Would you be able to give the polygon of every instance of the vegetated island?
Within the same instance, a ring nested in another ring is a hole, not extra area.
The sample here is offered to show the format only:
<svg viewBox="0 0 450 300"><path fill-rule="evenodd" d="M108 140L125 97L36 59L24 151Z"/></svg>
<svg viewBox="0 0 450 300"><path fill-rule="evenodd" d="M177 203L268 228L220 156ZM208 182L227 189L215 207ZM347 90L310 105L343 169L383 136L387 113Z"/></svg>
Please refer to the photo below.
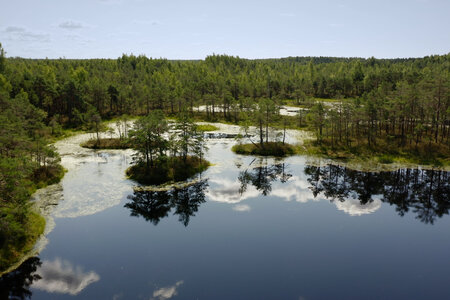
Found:
<svg viewBox="0 0 450 300"><path fill-rule="evenodd" d="M232 151L238 154L251 155L272 156L281 157L297 153L296 148L292 145L286 143L278 142L261 142L263 143L253 144L252 143L246 144L237 144L232 147Z"/></svg>
<svg viewBox="0 0 450 300"><path fill-rule="evenodd" d="M134 164L125 171L129 178L142 184L151 185L158 185L166 183L182 181L186 180L198 173L202 172L208 168L210 163L204 159L204 154L207 149L205 141L203 137L203 133L197 130L197 126L193 122L186 111L180 112L175 123L170 126L161 110L153 110L146 116L139 119L135 122L133 128L129 133L129 140L136 152L133 158Z"/></svg>
<svg viewBox="0 0 450 300"><path fill-rule="evenodd" d="M88 140L80 144L81 147L92 149L116 149L120 150L133 148L132 141L128 137L128 132L131 126L129 118L125 115L117 119L115 123L115 129L111 127L105 126L105 124L95 125L90 127L93 131L96 137ZM218 130L218 127L210 124L195 124L195 132L199 134L203 132L209 132ZM100 137L100 132L105 132L111 136L109 138L105 137ZM118 135L118 137L113 137L113 135Z"/></svg>
<svg viewBox="0 0 450 300"><path fill-rule="evenodd" d="M98 139L91 139L81 144L80 146L85 148L94 149L128 149L133 147L127 139L113 138L100 138Z"/></svg>
<svg viewBox="0 0 450 300"><path fill-rule="evenodd" d="M112 121L105 122L107 123L102 122L101 116L95 113L94 117L90 118L91 122L88 123L88 127L89 131L95 135L95 138L92 138L80 144L81 147L92 149L117 149L121 150L126 149L133 148L131 142L128 138L128 133L130 126L130 119L127 115L123 115L115 120L115 129L107 125ZM110 138L101 137L100 134L102 132L109 134Z"/></svg>
<svg viewBox="0 0 450 300"><path fill-rule="evenodd" d="M232 147L232 151L238 154L250 155L273 156L279 157L296 154L297 152L296 147L285 142L286 134L286 130L289 126L289 121L287 118L280 115L280 106L275 103L272 99L262 99L259 104L253 106L252 109L251 117L246 116L246 119L241 123L241 127L244 131L244 137L248 139L252 143L243 144L240 142ZM256 125L255 128L256 136L258 136L259 142L254 142L251 138L249 132L250 125ZM270 141L269 136L275 136L276 141Z"/></svg>

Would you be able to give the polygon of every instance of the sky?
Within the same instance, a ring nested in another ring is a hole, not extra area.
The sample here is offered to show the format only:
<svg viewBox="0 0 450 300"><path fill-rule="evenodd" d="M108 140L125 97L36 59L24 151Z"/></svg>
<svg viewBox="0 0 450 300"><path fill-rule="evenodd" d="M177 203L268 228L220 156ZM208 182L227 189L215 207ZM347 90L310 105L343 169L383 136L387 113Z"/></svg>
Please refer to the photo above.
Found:
<svg viewBox="0 0 450 300"><path fill-rule="evenodd" d="M187 0L0 0L0 41L8 57L45 58L116 58L124 54L145 55L149 57L175 59L202 59L211 54L225 54L248 58L273 58L295 56L374 57L378 58L419 57L436 54L446 54L450 52L450 0L318 0L314 1L292 0L260 0L256 1L236 0L219 1Z"/></svg>

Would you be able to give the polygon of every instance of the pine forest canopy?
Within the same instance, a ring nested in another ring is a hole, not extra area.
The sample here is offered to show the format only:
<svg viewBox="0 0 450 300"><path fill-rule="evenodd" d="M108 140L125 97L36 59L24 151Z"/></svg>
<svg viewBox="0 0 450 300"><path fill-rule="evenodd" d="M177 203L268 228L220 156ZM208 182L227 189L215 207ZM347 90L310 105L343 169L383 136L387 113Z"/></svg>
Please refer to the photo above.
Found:
<svg viewBox="0 0 450 300"><path fill-rule="evenodd" d="M290 99L298 104L308 104L312 107L311 99L318 98L345 100L337 116L319 108L311 109L308 125L317 132L320 141L324 134L342 140L346 135L348 144L352 137L367 137L368 143L376 143L377 138L399 137L401 144L416 142L420 143L425 135L436 143L448 142L449 130L448 126L450 93L450 54L415 58L396 59L313 57L295 57L251 60L225 55L211 55L202 60L191 61L187 60L181 61L148 58L144 56L124 55L117 59L58 60L9 58L3 63L4 75L11 86L10 97L26 92L31 103L46 112L47 123L73 127L79 127L89 122L93 115L99 114L102 118L125 114L132 115L145 115L154 109L160 109L173 114L188 106L192 112L197 105L207 105L207 120L216 119L219 105L224 119L235 122L241 121L252 107L262 99L270 99L278 104Z"/></svg>

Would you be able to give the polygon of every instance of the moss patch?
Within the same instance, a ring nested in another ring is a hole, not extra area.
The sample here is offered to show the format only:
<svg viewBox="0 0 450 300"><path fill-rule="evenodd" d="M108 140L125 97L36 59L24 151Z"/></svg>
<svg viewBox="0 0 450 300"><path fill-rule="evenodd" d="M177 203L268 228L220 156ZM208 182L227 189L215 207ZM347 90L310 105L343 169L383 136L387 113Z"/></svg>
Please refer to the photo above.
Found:
<svg viewBox="0 0 450 300"><path fill-rule="evenodd" d="M276 142L268 142L263 144L263 147L259 144L237 144L232 147L232 151L238 154L255 155L272 156L276 156L280 157L288 155L292 155L296 153L296 148L292 145L286 143Z"/></svg>
<svg viewBox="0 0 450 300"><path fill-rule="evenodd" d="M338 146L334 145L333 148L326 140L320 144L316 141L305 141L304 145L299 151L300 154L304 154L339 160L349 162L370 162L384 164L403 163L437 167L446 167L450 166L450 155L444 145L432 145L423 148L407 147L401 148L395 145L391 145L379 142L376 146L369 147L367 144L354 144L350 147Z"/></svg>
<svg viewBox="0 0 450 300"><path fill-rule="evenodd" d="M157 185L174 182L183 181L207 169L211 165L208 161L200 159L196 157L188 156L185 161L182 157L168 157L160 158L154 162L154 165L148 168L144 163L137 164L127 169L126 174L129 178L138 182L138 183L150 185Z"/></svg>
<svg viewBox="0 0 450 300"><path fill-rule="evenodd" d="M86 142L82 143L80 146L85 148L94 149L128 149L132 147L131 143L127 140L126 139L112 138L105 138L103 139L91 139Z"/></svg>
<svg viewBox="0 0 450 300"><path fill-rule="evenodd" d="M199 131L204 132L211 131L215 131L219 129L219 128L213 125L209 124L203 124L201 125L196 125L196 129Z"/></svg>

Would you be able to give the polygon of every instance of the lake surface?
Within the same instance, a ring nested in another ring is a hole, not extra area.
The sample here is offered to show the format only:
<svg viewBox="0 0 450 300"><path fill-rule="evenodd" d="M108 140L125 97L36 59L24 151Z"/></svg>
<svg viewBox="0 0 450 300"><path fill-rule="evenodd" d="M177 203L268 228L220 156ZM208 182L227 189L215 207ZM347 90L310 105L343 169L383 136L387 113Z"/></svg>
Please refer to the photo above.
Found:
<svg viewBox="0 0 450 300"><path fill-rule="evenodd" d="M330 299L450 299L450 172L407 169L379 173L354 171L344 167L328 165L314 166L304 157L295 156L281 160L234 155L230 149L235 142L230 139L210 139L207 158L214 164L189 186L154 191L134 189L135 184L124 177L124 172L131 162L132 151L92 151L76 146L84 137L78 136L57 144L64 165L69 171L60 184L36 194L37 201L43 201L48 217L48 229L39 256L30 258L15 271L0 278L0 296L37 299Z"/></svg>

